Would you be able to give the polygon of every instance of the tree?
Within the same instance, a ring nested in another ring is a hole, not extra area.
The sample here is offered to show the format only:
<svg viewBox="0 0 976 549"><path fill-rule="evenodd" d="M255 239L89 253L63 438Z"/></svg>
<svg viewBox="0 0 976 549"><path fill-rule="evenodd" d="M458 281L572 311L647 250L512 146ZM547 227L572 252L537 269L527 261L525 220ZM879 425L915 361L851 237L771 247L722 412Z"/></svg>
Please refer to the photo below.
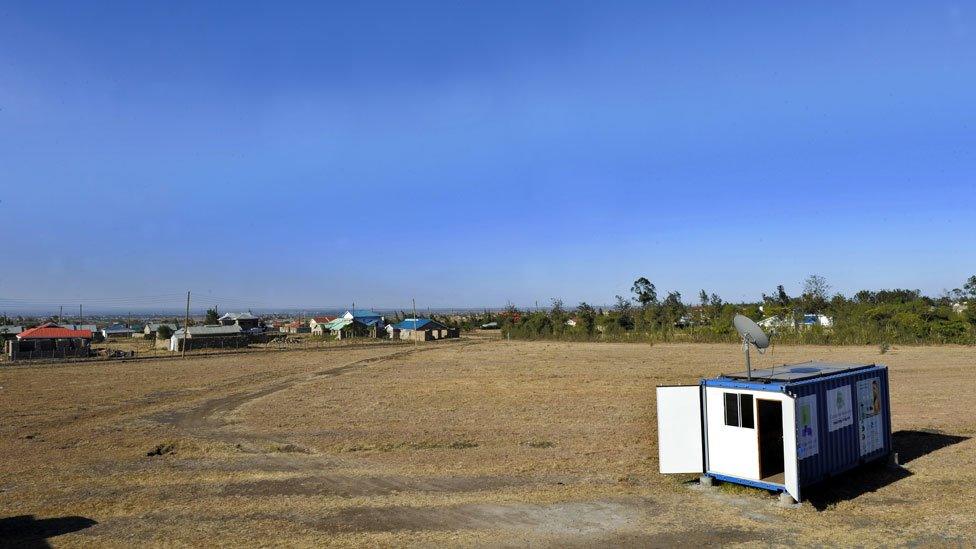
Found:
<svg viewBox="0 0 976 549"><path fill-rule="evenodd" d="M216 308L212 308L207 310L206 314L205 323L207 325L214 325L219 324L219 314Z"/></svg>
<svg viewBox="0 0 976 549"><path fill-rule="evenodd" d="M812 297L826 300L831 287L823 276L812 274L804 282L803 289L803 293ZM781 291L783 286L778 286Z"/></svg>
<svg viewBox="0 0 976 549"><path fill-rule="evenodd" d="M803 293L801 297L801 301L804 308L804 313L820 313L826 308L830 287L825 278L819 275L813 274L808 277L804 282L803 287Z"/></svg>
<svg viewBox="0 0 976 549"><path fill-rule="evenodd" d="M564 303L561 298L551 298L551 308L550 315L554 318L562 318L565 314Z"/></svg>
<svg viewBox="0 0 976 549"><path fill-rule="evenodd" d="M669 325L673 326L680 322L682 318L686 315L687 310L681 299L681 294L676 291L674 292L669 292L662 305L662 307Z"/></svg>
<svg viewBox="0 0 976 549"><path fill-rule="evenodd" d="M700 303L698 316L699 318L699 322L703 324L709 323L711 320L709 305L709 294L703 289L701 289L699 295L699 301Z"/></svg>
<svg viewBox="0 0 976 549"><path fill-rule="evenodd" d="M634 322L631 303L627 299L620 295L615 295L616 303L614 308L617 313L617 323L623 330L630 330L634 328Z"/></svg>
<svg viewBox="0 0 976 549"><path fill-rule="evenodd" d="M777 285L777 295L776 300L778 304L784 307L789 306L790 299L787 293L786 293L783 285Z"/></svg>
<svg viewBox="0 0 976 549"><path fill-rule="evenodd" d="M594 308L585 302L581 302L577 307L576 314L588 335L592 335L595 331L596 323L596 312Z"/></svg>
<svg viewBox="0 0 976 549"><path fill-rule="evenodd" d="M657 302L656 286L649 281L646 277L639 277L634 283L630 291L635 294L635 300L644 308L653 303Z"/></svg>
<svg viewBox="0 0 976 549"><path fill-rule="evenodd" d="M976 299L976 275L973 275L967 280L963 287L963 289L970 298Z"/></svg>
<svg viewBox="0 0 976 549"><path fill-rule="evenodd" d="M173 329L164 324L159 326L156 333L156 337L159 339L167 339L171 338L173 334Z"/></svg>

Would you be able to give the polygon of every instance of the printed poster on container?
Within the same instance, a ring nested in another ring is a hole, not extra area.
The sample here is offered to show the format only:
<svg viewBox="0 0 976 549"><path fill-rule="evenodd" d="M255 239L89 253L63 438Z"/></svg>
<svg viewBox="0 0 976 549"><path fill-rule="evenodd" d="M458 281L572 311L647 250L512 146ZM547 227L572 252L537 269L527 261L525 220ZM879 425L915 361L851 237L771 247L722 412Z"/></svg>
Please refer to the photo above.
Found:
<svg viewBox="0 0 976 549"><path fill-rule="evenodd" d="M818 440L817 407L816 395L809 395L796 399L798 425L797 432L797 453L798 459L802 459L818 454Z"/></svg>
<svg viewBox="0 0 976 549"><path fill-rule="evenodd" d="M851 386L847 385L829 390L826 393L826 405L828 409L828 431L832 432L853 424L853 408Z"/></svg>
<svg viewBox="0 0 976 549"><path fill-rule="evenodd" d="M866 455L883 448L883 432L881 410L881 395L879 378L870 378L857 382L857 392L859 427L860 449L860 455Z"/></svg>

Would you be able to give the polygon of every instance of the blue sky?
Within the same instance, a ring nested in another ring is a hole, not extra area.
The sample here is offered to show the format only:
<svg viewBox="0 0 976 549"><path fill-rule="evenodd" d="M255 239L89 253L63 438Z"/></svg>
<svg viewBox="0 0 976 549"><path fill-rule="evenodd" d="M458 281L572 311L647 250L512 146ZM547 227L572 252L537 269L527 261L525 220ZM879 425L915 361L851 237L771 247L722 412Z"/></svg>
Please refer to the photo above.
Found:
<svg viewBox="0 0 976 549"><path fill-rule="evenodd" d="M411 302L436 307L547 303L551 297L608 304L640 274L692 301L701 287L728 300L753 299L781 283L795 293L806 274L820 273L839 291L889 287L919 288L931 294L960 285L976 268L976 9L963 3L835 3L806 11L779 3L745 3L720 7L687 3L397 2L245 6L241 3L88 3L6 2L0 9L0 213L9 259L0 270L0 298L50 301L194 293L254 307L346 305L401 307Z"/></svg>

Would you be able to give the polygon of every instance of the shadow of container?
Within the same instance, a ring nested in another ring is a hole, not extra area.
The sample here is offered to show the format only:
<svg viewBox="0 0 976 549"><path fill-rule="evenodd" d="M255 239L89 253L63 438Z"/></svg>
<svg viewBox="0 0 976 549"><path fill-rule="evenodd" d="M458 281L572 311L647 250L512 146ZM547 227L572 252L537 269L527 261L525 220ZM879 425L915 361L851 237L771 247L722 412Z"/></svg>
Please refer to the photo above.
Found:
<svg viewBox="0 0 976 549"><path fill-rule="evenodd" d="M805 497L817 510L822 511L840 502L854 499L862 495L875 491L914 474L903 466L921 457L949 446L968 440L969 437L945 434L937 431L926 431L905 430L892 433L892 451L898 455L899 464L888 464L880 462L835 476L809 488Z"/></svg>
<svg viewBox="0 0 976 549"><path fill-rule="evenodd" d="M79 516L70 516L42 519L38 519L31 515L23 515L0 519L0 542L5 546L10 546L34 548L46 548L52 546L46 541L50 538L88 528L97 524L95 520Z"/></svg>

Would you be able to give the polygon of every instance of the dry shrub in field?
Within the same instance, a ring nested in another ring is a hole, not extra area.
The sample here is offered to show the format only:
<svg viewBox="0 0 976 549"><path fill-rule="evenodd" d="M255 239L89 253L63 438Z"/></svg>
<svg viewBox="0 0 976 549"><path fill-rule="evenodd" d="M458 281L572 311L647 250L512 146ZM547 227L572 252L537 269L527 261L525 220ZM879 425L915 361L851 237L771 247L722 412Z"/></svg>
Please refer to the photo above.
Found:
<svg viewBox="0 0 976 549"><path fill-rule="evenodd" d="M176 453L177 447L177 443L171 441L169 442L164 442L157 445L146 453L147 458L148 457L162 456Z"/></svg>

